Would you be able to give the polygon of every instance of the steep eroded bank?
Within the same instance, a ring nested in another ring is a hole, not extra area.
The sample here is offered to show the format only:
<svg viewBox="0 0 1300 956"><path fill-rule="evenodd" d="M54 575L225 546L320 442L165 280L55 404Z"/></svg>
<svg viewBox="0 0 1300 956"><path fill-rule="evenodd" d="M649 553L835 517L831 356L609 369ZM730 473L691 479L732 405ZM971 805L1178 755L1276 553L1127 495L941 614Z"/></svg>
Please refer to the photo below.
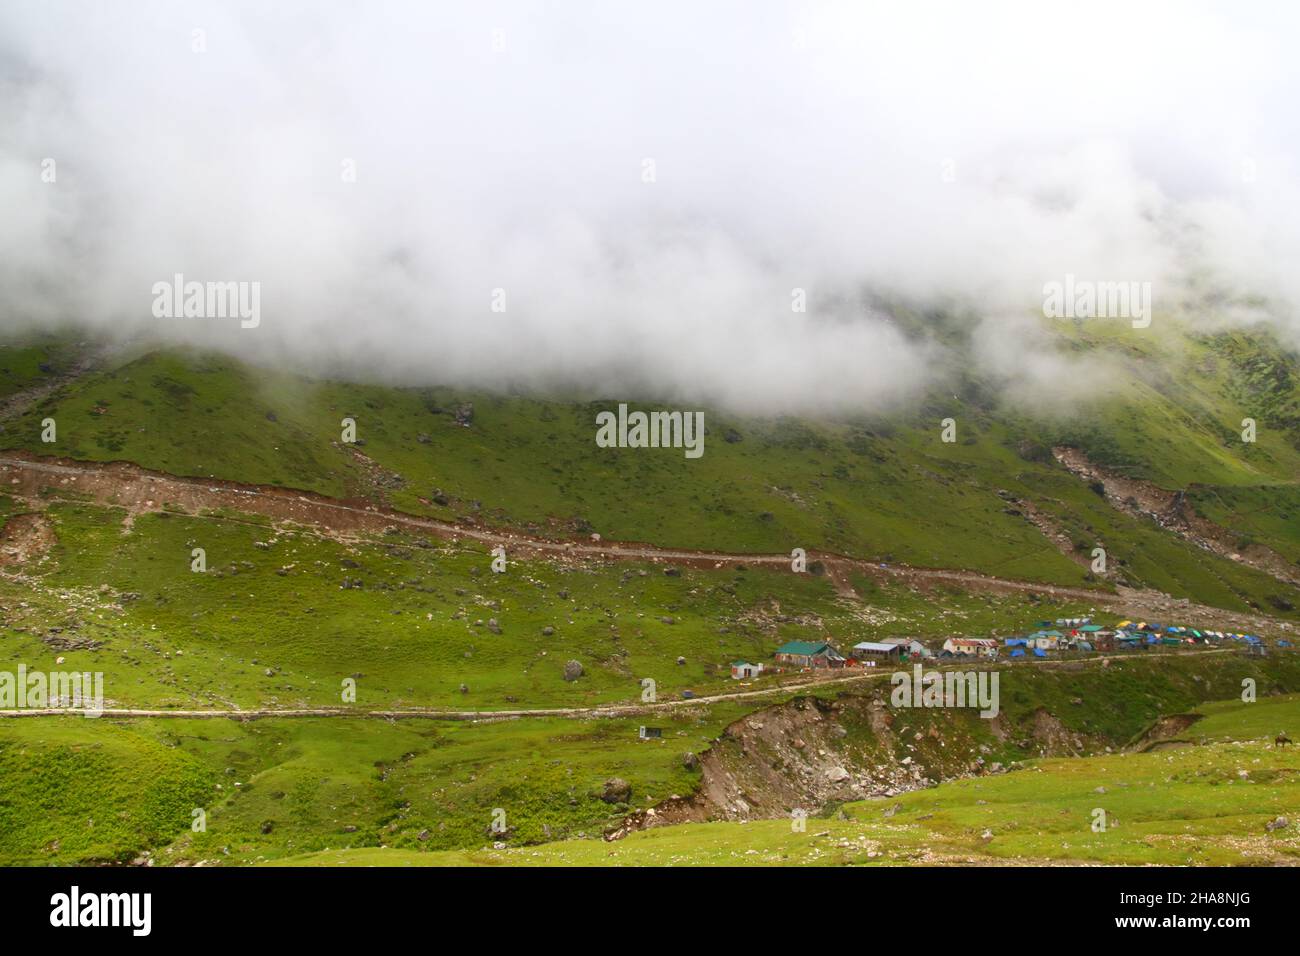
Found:
<svg viewBox="0 0 1300 956"><path fill-rule="evenodd" d="M700 758L700 785L692 796L676 798L631 815L605 835L616 840L635 829L682 822L779 818L801 809L811 817L849 801L888 797L960 777L1008 772L1025 760L1048 756L1077 756L1122 749L1143 738L1172 715L1184 715L1203 702L1240 697L1243 679L1253 679L1258 697L1300 691L1300 654L1282 653L1262 659L1234 653L1198 656L1141 656L1090 667L1048 668L1029 663L998 667L1000 713L983 719L975 708L893 707L889 684L864 692L802 696L756 711L732 723Z"/></svg>

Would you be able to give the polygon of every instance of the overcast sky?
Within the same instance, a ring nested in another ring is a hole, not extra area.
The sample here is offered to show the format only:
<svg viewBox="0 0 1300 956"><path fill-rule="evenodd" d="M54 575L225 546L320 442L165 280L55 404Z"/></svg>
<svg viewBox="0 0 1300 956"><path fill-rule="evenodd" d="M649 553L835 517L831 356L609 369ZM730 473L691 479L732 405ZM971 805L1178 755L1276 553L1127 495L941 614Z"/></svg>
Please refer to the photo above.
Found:
<svg viewBox="0 0 1300 956"><path fill-rule="evenodd" d="M658 0L654 3L26 2L0 5L0 322L77 320L116 330L142 330L315 365L340 361L405 381L472 381L486 385L564 377L600 386L647 381L666 392L766 409L876 406L925 386L933 357L864 305L866 292L969 309L982 331L981 353L993 367L1039 355L1034 374L1057 374L1032 336L1045 282L1065 276L1153 282L1156 312L1181 304L1189 274L1234 293L1266 296L1272 316L1293 337L1300 293L1299 18L1293 3L773 3ZM152 285L179 272L188 279L261 282L261 326L245 330L229 319L154 319ZM793 288L807 289L808 312L791 311ZM490 310L496 288L506 290L506 312ZM55 159L56 181L41 180L47 158Z"/></svg>

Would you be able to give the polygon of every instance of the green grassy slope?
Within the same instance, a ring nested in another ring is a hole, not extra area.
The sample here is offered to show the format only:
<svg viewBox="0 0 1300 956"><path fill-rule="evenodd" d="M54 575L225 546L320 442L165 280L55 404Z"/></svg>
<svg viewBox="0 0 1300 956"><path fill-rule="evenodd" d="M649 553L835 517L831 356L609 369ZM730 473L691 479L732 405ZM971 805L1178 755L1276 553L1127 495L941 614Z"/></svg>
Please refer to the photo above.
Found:
<svg viewBox="0 0 1300 956"><path fill-rule="evenodd" d="M750 419L709 410L705 457L688 461L679 451L598 449L594 444L595 414L613 403L320 382L205 355L153 352L79 381L39 405L0 433L0 446L91 460L123 459L179 474L220 477L386 501L407 511L564 537L599 532L607 539L740 552L785 552L801 546L924 566L963 568L1055 584L1088 585L1085 567L1065 556L997 492L1033 501L1061 521L1083 555L1102 542L1119 562L1117 579L1238 609L1300 606L1300 594L1260 573L1201 551L1152 525L1115 512L1049 458L1052 443L1075 443L1105 465L1173 487L1189 487L1193 504L1206 516L1299 560L1300 454L1283 394L1296 385L1284 373L1271 391L1244 389L1237 369L1253 362L1284 369L1289 356L1234 337L1126 336L1086 327L1062 339L1064 349L1103 353L1124 372L1068 413L1029 418L995 397L994 383L960 381L957 391L887 420L846 417L838 420ZM1259 442L1247 446L1236 437L1237 422L1249 411L1260 416ZM49 415L59 423L57 443L39 441L39 421ZM452 412L465 400L476 407L472 428L458 426ZM355 418L361 445L341 444L340 421ZM941 442L939 421L951 415L958 423L958 442Z"/></svg>
<svg viewBox="0 0 1300 956"><path fill-rule="evenodd" d="M1255 704L1227 703L1207 705L1205 726L1214 721L1211 743L1184 749L1033 761L1012 773L959 780L885 800L850 804L795 831L788 819L679 825L634 833L615 843L573 840L531 847L481 848L431 853L376 849L336 849L283 859L290 865L580 865L887 865L1015 862L1128 865L1294 865L1300 858L1300 830L1294 825L1269 832L1265 825L1281 816L1294 821L1300 807L1295 754L1273 748L1259 733L1259 720L1300 720L1300 698L1294 695Z"/></svg>
<svg viewBox="0 0 1300 956"><path fill-rule="evenodd" d="M7 784L0 802L0 864L118 862L150 849L159 864L190 862L242 863L341 846L387 846L432 849L480 845L489 838L494 809L505 808L509 840L530 842L598 834L630 809L601 800L605 780L617 774L632 783L630 806L643 807L695 787L699 774L683 767L682 753L701 750L743 711L738 705L718 705L655 721L666 733L660 741L638 741L636 719L584 722L555 719L477 724L335 719L191 720L25 719L0 722L0 763ZM193 831L193 809L204 809L207 830Z"/></svg>
<svg viewBox="0 0 1300 956"><path fill-rule="evenodd" d="M217 775L214 769L177 750L106 723L78 717L0 729L0 778L5 782L0 795L0 860L7 864L65 861L88 862L127 862L141 848L168 842L181 826L188 825L192 808L202 805Z"/></svg>
<svg viewBox="0 0 1300 956"><path fill-rule="evenodd" d="M49 334L25 337L21 344L0 345L0 400L45 382L66 371L82 350L69 337Z"/></svg>
<svg viewBox="0 0 1300 956"><path fill-rule="evenodd" d="M140 515L126 532L123 511L54 500L41 515L57 542L25 581L0 577L0 659L50 667L62 655L69 667L104 671L106 695L123 707L339 706L342 679L356 677L359 708L440 707L457 709L576 706L640 699L642 678L653 678L663 696L734 690L727 664L737 658L766 660L786 640L830 637L841 646L892 634L930 636L1029 629L1041 617L1087 613L1087 601L976 594L949 587L922 593L900 582L858 581L863 604L839 599L827 577L758 566L683 570L671 577L655 564L510 560L506 574L492 574L487 550L394 534L344 543L301 531L277 531L261 520L169 513ZM581 662L586 674L577 682L564 682L561 669L569 658ZM191 550L206 549L208 572L191 572ZM70 640L98 642L95 649L66 649ZM0 499L0 530L5 526L4 508L23 509Z"/></svg>
<svg viewBox="0 0 1300 956"><path fill-rule="evenodd" d="M682 754L702 752L753 705L727 702L656 717L663 739L638 741L636 719L577 721L553 718L473 724L343 719L180 720L89 720L78 717L0 721L0 761L5 769L3 863L68 863L130 858L148 849L157 862L248 863L339 850L402 849L421 862L447 861L436 850L473 850L452 862L483 860L478 850L497 841L516 847L572 837L585 842L513 849L499 861L597 862L611 849L625 862L637 861L640 841L675 840L677 861L717 862L745 852L760 832L790 830L781 822L654 831L610 848L597 837L627 813L698 787L701 771L685 769ZM989 737L988 721L970 720L996 749L989 759L1030 760L1039 752L1027 726L1040 706L1058 715L1069 731L1119 745L1141 733L1158 715L1187 712L1208 698L1236 693L1245 675L1258 681L1261 708L1281 700L1267 695L1300 688L1300 658L1282 654L1264 661L1235 656L1138 659L1088 672L1013 669L1004 675L1003 700L1009 731L1003 741ZM894 862L930 843L950 842L956 853L978 844L969 828L988 825L1012 838L1003 852L1023 853L1035 821L1023 806L1039 802L1079 809L1099 784L1114 790L1114 775L1139 758L1115 756L1110 764L1046 761L1047 777L1032 769L903 795L894 800L908 809ZM1209 764L1187 764L1191 811L1205 809L1202 784L1228 788L1211 816L1228 832L1252 832L1256 819L1294 798L1294 787L1271 769L1295 764L1292 750L1256 765L1254 751L1216 753ZM1135 803L1103 803L1125 824L1148 812L1153 820L1180 819L1176 804L1139 791L1170 766L1159 751L1132 785ZM1231 789L1240 765L1281 790L1250 789L1256 803L1247 811ZM602 801L603 782L614 775L629 781L632 795L625 805ZM900 714L926 738L927 722L947 726L948 712L918 710ZM84 838L85 820L112 821L114 841ZM849 808L855 819L878 819L882 803ZM508 834L490 833L493 810L505 810ZM191 832L193 808L206 810L207 831ZM49 813L63 786L69 787L68 810ZM1042 828L1057 839L1063 832L1052 815ZM1053 856L1050 845L1032 844L1034 855ZM854 726L845 747L870 731ZM1186 857L1152 854L1160 862L1178 862ZM726 854L716 855L711 834L717 834ZM809 835L831 824L810 820ZM942 810L936 824L918 818ZM1086 858L1106 858L1100 844ZM1230 738L1253 739L1254 728ZM1012 807L996 814L995 799ZM652 853L645 862L670 862Z"/></svg>
<svg viewBox="0 0 1300 956"><path fill-rule="evenodd" d="M1061 332L1063 350L1107 356L1127 374L1064 413L1027 414L997 397L999 384L955 366L951 388L892 418L752 419L709 410L705 458L690 462L677 451L596 449L594 415L617 402L324 382L188 352L138 353L64 387L3 427L0 447L384 501L411 512L570 538L590 535L712 550L785 553L797 546L1071 586L1145 585L1227 608L1297 616L1296 590L1117 511L1051 459L1051 445L1068 442L1123 473L1184 489L1200 513L1297 561L1300 554L1295 358L1260 336L1137 335L1090 324ZM1261 834L1263 818L1296 811L1290 752L1267 753L1254 737L1292 729L1293 703L1264 695L1255 710L1216 705L1186 733L1203 748L1037 763L1028 770L900 796L886 819L879 804L856 805L793 836L786 821L664 828L609 846L593 838L628 812L699 785L681 754L706 749L730 723L770 701L719 704L620 720L531 719L471 724L349 719L228 721L36 719L0 720L0 863L123 862L146 850L159 862L923 862L935 858L1237 863L1294 859L1294 837ZM490 574L486 550L399 534L343 542L240 515L126 514L78 501L55 485L38 505L54 544L43 563L0 575L0 665L104 671L107 697L131 707L338 706L343 678L357 680L359 708L579 707L640 698L642 677L655 678L660 698L736 690L725 665L737 657L766 660L782 641L830 635L840 646L892 634L936 637L1024 630L1040 619L1088 613L1088 602L980 594L855 577L860 602L839 599L827 578L731 564L669 576L656 564L512 560L507 575ZM1069 733L1121 746L1159 717L1237 693L1243 676L1259 679L1261 695L1300 690L1297 656L1278 652L1261 662L1236 655L1155 656L1079 671L1015 664L1004 673L1001 734L972 716L955 737L932 739L926 711L899 717L931 749L950 744L955 768L979 742L1006 761L1032 758L1034 713L1046 707ZM77 353L63 340L0 348L1 399L58 373ZM1108 548L1113 574L1096 582L1010 504L1011 497L1035 503L1086 556L1096 543ZM508 851L484 850L494 809L506 810ZM629 805L601 801L602 782L617 774L633 785ZM35 506L0 496L0 533ZM1119 827L1092 835L1088 815L1100 800ZM1236 433L1242 416L1259 418L1259 443L1243 446ZM342 417L356 418L361 446L339 442ZM472 428L458 426L452 411L467 400L476 406ZM956 418L959 441L939 441L939 420ZM663 741L637 741L638 724L663 726ZM207 550L208 573L190 572L191 548ZM846 745L875 746L865 725L851 730ZM57 418L58 442L38 440L44 417ZM561 678L570 657L586 668L576 683ZM208 831L190 831L193 808L206 809Z"/></svg>
<svg viewBox="0 0 1300 956"><path fill-rule="evenodd" d="M1203 715L1203 719L1193 723L1177 739L1203 743L1232 740L1257 739L1268 743L1278 735L1300 727L1300 695L1288 694L1262 698L1250 703L1233 700L1206 703L1195 708L1194 712Z"/></svg>

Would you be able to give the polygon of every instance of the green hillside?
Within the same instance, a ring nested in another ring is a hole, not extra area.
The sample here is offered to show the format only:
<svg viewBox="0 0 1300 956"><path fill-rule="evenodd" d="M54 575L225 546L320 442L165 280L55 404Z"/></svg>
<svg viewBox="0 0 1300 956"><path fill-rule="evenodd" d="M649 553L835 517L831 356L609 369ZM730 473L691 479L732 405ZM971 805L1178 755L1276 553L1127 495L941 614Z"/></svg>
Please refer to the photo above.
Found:
<svg viewBox="0 0 1300 956"><path fill-rule="evenodd" d="M1113 473L1184 491L1194 512L1292 563L1300 559L1295 359L1264 336L1125 333L1087 325L1059 329L1060 349L1104 362L1095 392L1028 410L1010 382L972 371L962 329L942 328L952 385L895 415L755 418L707 408L705 457L690 461L677 449L598 449L594 416L627 398L483 392L323 381L208 354L150 349L117 352L92 371L74 375L89 350L61 337L0 347L7 396L0 453L137 464L160 472L295 489L501 532L578 541L630 541L740 555L687 566L510 549L508 573L491 573L489 542L440 536L397 522L385 532L301 525L235 510L95 495L52 473L25 489L0 489L0 667L102 671L109 706L162 712L154 718L0 718L0 863L126 863L146 853L155 863L906 862L1017 859L1153 863L1282 861L1295 854L1285 835L1247 840L1270 814L1294 812L1282 755L1265 754L1255 737L1284 730L1290 707L1278 694L1300 691L1295 653L1273 644L1269 657L1151 651L1113 662L1006 663L999 725L966 714L902 713L887 740L869 723L847 715L842 756L866 766L915 755L943 778L962 771L975 754L1030 768L899 795L888 819L877 802L829 807L800 843L783 820L665 826L608 845L596 837L634 811L699 791L702 771L683 757L707 753L745 780L755 757L727 728L809 697L772 672L739 685L727 667L736 658L766 661L785 640L867 640L1023 633L1044 619L1089 614L1139 587L1259 618L1259 632L1275 642L1300 615L1298 589L1116 506L1054 459L1053 446L1070 445ZM1259 711L1214 705L1187 731L1188 751L1115 754L1162 717L1236 697L1245 676L1260 681ZM638 704L647 677L664 707L618 718L591 714L462 720L365 718L369 710L508 711ZM787 554L797 546L869 559L841 578L745 560L744 554ZM338 716L194 719L169 711L338 708ZM1079 826L1104 781L1120 826L1104 841ZM866 700L889 675L885 669L858 682L818 688L818 701ZM1091 757L1044 760L1041 713ZM1029 583L1021 588L895 572L900 565L980 573ZM1251 803L1233 779L1246 758L1259 774ZM680 705L684 696L763 691L763 696ZM1258 443L1240 442L1239 421L1257 418ZM616 776L631 794L611 802L601 791ZM1095 546L1108 551L1106 575L1087 567ZM358 444L341 442L341 419L356 419ZM956 419L957 442L940 441L941 420ZM44 418L56 419L57 441L40 441ZM508 816L506 835L489 830L496 809ZM193 548L205 550L207 570L191 570ZM205 810L207 830L191 830L194 809ZM639 740L641 725L659 727L662 738ZM581 677L565 680L566 661L581 663Z"/></svg>
<svg viewBox="0 0 1300 956"><path fill-rule="evenodd" d="M1300 858L1300 840L1294 828L1270 831L1267 826L1278 818L1293 820L1300 807L1288 760L1261 743L1217 745L1165 755L1150 754L1039 761L1023 771L989 779L959 781L878 804L849 804L833 818L807 820L804 832L794 831L790 820L686 824L637 832L613 844L577 839L534 847L493 848L425 853L396 849L335 849L275 861L294 866L842 866L1057 864L1203 866L1294 865ZM1100 833L1092 830L1095 810L1105 811L1108 828ZM1245 780L1233 779L1227 768L1250 764Z"/></svg>
<svg viewBox="0 0 1300 956"><path fill-rule="evenodd" d="M695 790L701 773L683 766L683 754L726 744L725 728L758 705L732 701L655 717L662 739L638 740L638 718L595 721L552 718L480 723L283 718L254 720L27 718L0 721L0 762L7 783L0 803L1 863L71 863L130 859L147 850L156 862L250 863L259 861L421 863L773 862L751 848L790 854L789 862L816 862L827 845L787 840L789 820L669 827L606 845L598 836L628 813ZM845 808L849 820L810 818L804 839L830 829L839 836L888 841L887 862L917 861L924 845L949 852L1049 858L1183 862L1189 859L1242 862L1231 847L1145 846L1141 837L1187 823L1187 834L1253 833L1265 818L1294 812L1295 788L1285 778L1294 755L1266 750L1250 708L1259 707L1265 724L1295 716L1295 698L1268 696L1300 689L1300 659L1293 654L1257 661L1237 655L1137 659L1085 672L1013 669L1004 673L1005 739L972 713L917 710L903 715L936 752L964 745L949 757L960 765L986 744L989 760L1033 762L1007 775L987 775ZM1164 714L1184 713L1236 693L1246 675L1258 681L1259 704L1209 706L1220 749L1106 756L1102 744L1119 749ZM1069 732L1085 735L1096 757L1042 760L1031 727L1041 707L1060 717ZM1101 804L1122 823L1110 844L1093 840L1086 828L1090 808ZM880 747L869 725L850 723L844 753ZM627 801L605 802L602 787L613 776L630 785ZM490 832L493 810L505 810L508 834ZM947 728L955 721L967 730L931 739L928 727ZM206 811L207 830L190 829L195 808ZM988 847L977 836L987 826L999 836ZM890 745L909 755L910 732ZM828 687L820 696L834 702L841 694ZM1151 830L1126 829L1146 818ZM882 820L882 811L894 804L898 814ZM495 841L515 849L484 851ZM1234 782L1243 766L1251 781Z"/></svg>
<svg viewBox="0 0 1300 956"><path fill-rule="evenodd" d="M886 418L748 418L707 409L706 454L690 461L676 449L617 450L595 447L595 415L618 399L598 401L327 382L250 367L215 356L152 351L72 382L5 427L0 447L93 461L127 460L164 472L296 488L383 503L413 513L558 537L587 537L722 551L783 553L801 547L929 567L961 568L1047 583L1087 585L1086 557L1102 543L1116 567L1110 579L1238 609L1300 606L1295 590L1111 508L1050 458L1053 444L1075 444L1104 466L1172 488L1185 488L1199 513L1294 560L1300 560L1299 433L1291 410L1296 391L1290 356L1260 338L1105 333L1087 326L1061 336L1062 350L1100 355L1114 370L1093 396L1034 419L997 397L1007 383L980 379L957 366L955 393L934 396L919 410ZM1076 551L1064 556L1008 499L1028 500L1059 522ZM1249 413L1259 417L1257 444L1240 442L1238 422ZM50 416L58 422L57 442L40 442L40 422ZM356 420L358 444L343 444L340 423L346 417ZM950 416L957 422L957 442L940 441L940 422ZM454 412L473 403L471 427L459 425Z"/></svg>
<svg viewBox="0 0 1300 956"><path fill-rule="evenodd" d="M738 658L765 660L784 641L829 636L843 646L887 634L928 636L1028 629L1041 617L1088 613L1087 601L972 593L953 587L923 593L905 582L860 580L857 588L872 612L864 616L860 602L841 600L827 577L756 565L675 571L647 562L511 560L506 574L490 573L491 556L483 546L454 545L404 534L340 541L246 517L186 515L170 511L136 517L125 534L125 511L52 500L40 516L55 540L40 566L20 580L0 576L0 660L51 663L59 655L72 667L104 671L105 693L121 707L171 708L341 705L341 680L356 678L358 706L370 709L407 707L484 708L583 706L638 699L642 678L653 678L664 696L732 689L728 663ZM565 682L562 666L573 658L585 667L581 680ZM205 549L209 570L191 571L191 551ZM21 511L11 499L0 498L0 533L6 508Z"/></svg>

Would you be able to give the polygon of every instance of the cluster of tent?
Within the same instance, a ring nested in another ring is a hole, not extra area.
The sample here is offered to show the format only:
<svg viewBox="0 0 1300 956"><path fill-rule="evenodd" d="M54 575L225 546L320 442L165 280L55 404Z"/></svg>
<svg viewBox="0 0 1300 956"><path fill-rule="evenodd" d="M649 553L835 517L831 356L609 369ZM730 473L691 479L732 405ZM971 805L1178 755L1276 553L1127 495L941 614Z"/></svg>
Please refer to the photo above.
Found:
<svg viewBox="0 0 1300 956"><path fill-rule="evenodd" d="M1243 641L1248 644L1263 644L1261 638L1249 634L1198 629L1184 626L1166 626L1158 623L1136 622L1125 620L1115 626L1116 640L1140 640L1145 636L1147 643L1204 643L1214 640L1232 640ZM1288 642L1280 642L1284 646L1290 646ZM1161 639L1160 634L1167 635Z"/></svg>
<svg viewBox="0 0 1300 956"><path fill-rule="evenodd" d="M1011 649L1009 655L1011 658L1024 657L1026 654L1026 648L1022 646L1015 646L1017 643L1021 645L1025 644L1025 639L1013 639L1006 642ZM1028 648L1035 657L1044 658L1048 656L1045 650L1039 647Z"/></svg>
<svg viewBox="0 0 1300 956"><path fill-rule="evenodd" d="M1040 629L1024 637L1011 637L1003 640L1011 658L1022 658L1029 654L1039 658L1048 657L1047 650L1065 646L1081 651L1093 651L1096 639L1109 640L1109 632L1113 631L1114 641L1121 647L1131 648L1143 645L1173 645L1217 642L1227 640L1241 641L1249 645L1258 645L1260 653L1264 651L1262 639L1254 635L1140 621L1125 620L1110 628L1092 623L1090 618L1060 618L1053 623L1068 630L1068 635L1049 627L1053 622L1047 621L1039 622ZM1278 640L1278 647L1291 647L1291 641Z"/></svg>
<svg viewBox="0 0 1300 956"><path fill-rule="evenodd" d="M1039 621L1039 629L1025 637L1014 637L1005 639L1004 644L1009 650L1009 657L1023 657L1028 653L1040 658L1047 657L1047 649L1057 649L1062 643L1082 651L1090 651L1095 650L1090 640L1096 632L1104 630L1100 625L1094 625L1089 617L1056 619L1055 624L1069 629L1069 636L1051 628L1052 621Z"/></svg>

